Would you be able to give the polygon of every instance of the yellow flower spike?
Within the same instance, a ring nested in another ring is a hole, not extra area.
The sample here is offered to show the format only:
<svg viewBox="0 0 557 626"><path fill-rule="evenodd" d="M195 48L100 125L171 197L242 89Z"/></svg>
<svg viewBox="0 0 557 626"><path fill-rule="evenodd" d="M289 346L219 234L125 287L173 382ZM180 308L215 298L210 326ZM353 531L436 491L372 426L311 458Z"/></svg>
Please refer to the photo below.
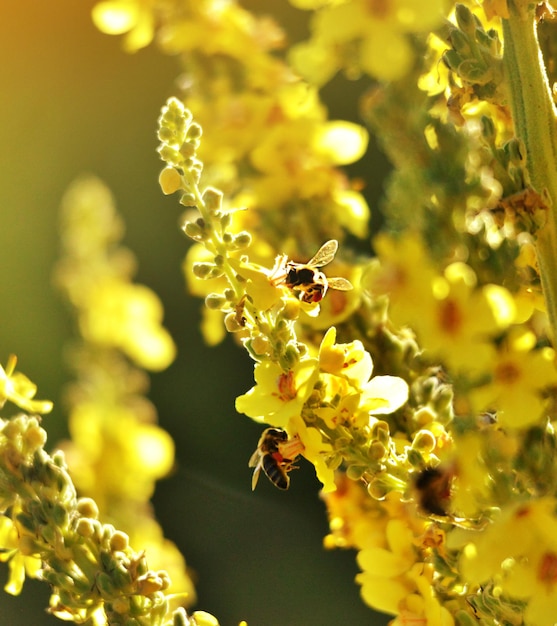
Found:
<svg viewBox="0 0 557 626"><path fill-rule="evenodd" d="M42 414L49 413L53 407L53 403L45 400L32 400L38 388L23 374L15 371L18 358L11 354L5 369L0 366L0 408L4 405L6 401L10 401L20 408L29 412Z"/></svg>

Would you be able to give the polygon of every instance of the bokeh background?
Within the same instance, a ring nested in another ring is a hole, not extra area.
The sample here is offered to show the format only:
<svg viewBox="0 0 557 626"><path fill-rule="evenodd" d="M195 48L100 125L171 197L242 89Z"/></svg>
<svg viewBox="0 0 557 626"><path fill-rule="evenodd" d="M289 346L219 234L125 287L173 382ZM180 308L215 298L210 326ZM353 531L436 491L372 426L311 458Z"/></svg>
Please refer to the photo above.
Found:
<svg viewBox="0 0 557 626"><path fill-rule="evenodd" d="M166 309L165 323L178 345L179 357L167 371L152 376L151 398L158 408L160 424L176 439L178 465L173 475L158 485L154 500L157 515L167 535L177 543L195 574L199 598L197 606L218 616L222 626L234 626L243 618L252 626L285 626L382 625L388 621L363 605L353 580L357 570L353 552L325 552L321 546L327 527L324 505L317 496L319 486L310 467L302 463L288 492L281 493L263 479L253 494L248 461L262 429L234 411L234 398L252 385L252 362L230 341L212 350L204 346L198 330L200 302L187 295L179 268L188 243L178 227L180 208L175 198L163 198L156 181L161 165L156 152L155 127L160 108L168 96L177 94L178 62L150 48L130 56L121 51L120 40L97 33L90 20L91 0L0 0L0 255L0 362L4 365L10 352L18 355L20 369L39 385L39 397L55 400L55 411L44 420L51 448L67 434L62 390L71 376L64 363L64 350L73 334L67 307L52 285L52 271L58 255L58 209L63 192L74 178L85 172L99 175L110 187L127 226L125 244L138 256L139 268L136 280L156 290ZM46 626L61 622L45 613L49 594L46 585L28 580L20 598L0 594L0 624ZM371 195L378 191L387 165L375 156ZM335 101L335 85L329 88L333 108L354 107L343 88ZM286 20L294 14L285 1L270 4L284 7ZM4 584L7 567L0 564L0 585Z"/></svg>

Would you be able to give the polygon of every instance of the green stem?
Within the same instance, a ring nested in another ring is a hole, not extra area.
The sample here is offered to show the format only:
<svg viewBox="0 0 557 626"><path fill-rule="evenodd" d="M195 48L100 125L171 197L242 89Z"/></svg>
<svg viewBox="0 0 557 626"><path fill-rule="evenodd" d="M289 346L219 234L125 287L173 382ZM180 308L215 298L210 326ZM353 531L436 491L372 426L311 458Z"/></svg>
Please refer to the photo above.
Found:
<svg viewBox="0 0 557 626"><path fill-rule="evenodd" d="M539 193L548 195L551 206L547 213L547 223L536 233L536 245L540 275L553 337L557 339L557 213L557 135L556 122L557 114L553 101L537 36L535 13L535 5L524 0L508 0L510 18L503 20L504 50L503 58L516 136L522 141L526 149L526 165L533 188Z"/></svg>

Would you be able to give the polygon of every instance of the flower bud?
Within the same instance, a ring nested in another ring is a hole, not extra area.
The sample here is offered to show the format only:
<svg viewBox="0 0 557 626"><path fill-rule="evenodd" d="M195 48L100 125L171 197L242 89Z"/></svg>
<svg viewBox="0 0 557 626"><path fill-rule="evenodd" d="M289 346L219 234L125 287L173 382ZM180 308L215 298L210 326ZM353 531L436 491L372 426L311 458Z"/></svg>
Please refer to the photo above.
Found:
<svg viewBox="0 0 557 626"><path fill-rule="evenodd" d="M181 176L174 167L165 167L161 172L159 176L159 183L164 194L167 195L171 194L175 192L182 187L182 183Z"/></svg>
<svg viewBox="0 0 557 626"><path fill-rule="evenodd" d="M223 295L216 293L210 293L205 299L205 304L209 310L217 310L221 309L227 303L226 299Z"/></svg>

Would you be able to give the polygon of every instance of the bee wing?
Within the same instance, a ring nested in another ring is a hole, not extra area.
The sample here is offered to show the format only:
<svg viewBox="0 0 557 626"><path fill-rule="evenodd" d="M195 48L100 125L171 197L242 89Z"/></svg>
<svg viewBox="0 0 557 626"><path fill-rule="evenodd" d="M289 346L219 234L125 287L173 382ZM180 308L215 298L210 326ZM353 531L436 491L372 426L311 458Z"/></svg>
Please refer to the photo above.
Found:
<svg viewBox="0 0 557 626"><path fill-rule="evenodd" d="M258 481L259 475L262 467L260 461L256 466L252 477L252 491L255 490Z"/></svg>
<svg viewBox="0 0 557 626"><path fill-rule="evenodd" d="M338 241L333 239L326 242L318 251L314 256L307 264L307 265L315 267L321 267L328 264L333 260L338 248Z"/></svg>
<svg viewBox="0 0 557 626"><path fill-rule="evenodd" d="M251 456L248 462L248 467L256 467L261 460L261 456L262 456L260 451L258 447Z"/></svg>
<svg viewBox="0 0 557 626"><path fill-rule="evenodd" d="M328 287L336 290L343 291L348 291L353 289L353 285L346 279L341 277L328 277L327 280Z"/></svg>

